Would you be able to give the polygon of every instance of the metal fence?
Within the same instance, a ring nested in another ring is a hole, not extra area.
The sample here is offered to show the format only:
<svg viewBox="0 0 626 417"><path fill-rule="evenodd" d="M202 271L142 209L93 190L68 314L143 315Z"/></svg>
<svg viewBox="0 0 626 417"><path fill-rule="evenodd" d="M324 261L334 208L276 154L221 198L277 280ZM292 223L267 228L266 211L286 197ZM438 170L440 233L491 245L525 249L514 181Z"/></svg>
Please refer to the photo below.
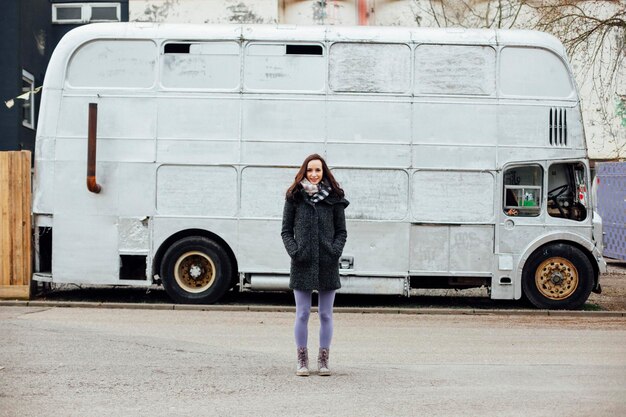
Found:
<svg viewBox="0 0 626 417"><path fill-rule="evenodd" d="M597 189L597 209L603 221L604 243L604 250L603 254L605 257L626 260L626 162L613 162L609 163L600 163L596 165L596 176L598 180Z"/></svg>

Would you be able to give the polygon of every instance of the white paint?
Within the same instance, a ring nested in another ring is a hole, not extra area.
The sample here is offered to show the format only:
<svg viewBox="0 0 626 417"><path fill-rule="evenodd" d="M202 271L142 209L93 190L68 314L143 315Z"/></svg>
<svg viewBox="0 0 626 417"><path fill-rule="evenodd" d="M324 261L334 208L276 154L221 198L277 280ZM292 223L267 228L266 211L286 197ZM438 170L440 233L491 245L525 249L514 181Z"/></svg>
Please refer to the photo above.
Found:
<svg viewBox="0 0 626 417"><path fill-rule="evenodd" d="M496 52L493 48L485 46L420 45L419 45L415 51L415 92L421 94L451 94L494 95L495 89Z"/></svg>
<svg viewBox="0 0 626 417"><path fill-rule="evenodd" d="M415 171L412 176L411 203L411 212L413 221L446 222L493 222L493 215L495 178L491 172L475 172L467 171L461 172L443 171Z"/></svg>
<svg viewBox="0 0 626 417"><path fill-rule="evenodd" d="M405 170L352 169L336 168L332 172L338 179L345 190L349 190L349 195L352 203L346 216L351 219L374 220L404 220L408 213L408 200L409 176Z"/></svg>
<svg viewBox="0 0 626 417"><path fill-rule="evenodd" d="M180 45L189 45L189 53L168 53L163 55L161 66L161 83L164 88L202 90L236 90L239 86L240 50L237 42L219 42L199 43L175 42Z"/></svg>
<svg viewBox="0 0 626 417"><path fill-rule="evenodd" d="M136 218L120 218L118 223L119 243L119 250L121 253L146 254L149 252L150 244L150 240L148 224L149 220L145 217L140 218L134 217Z"/></svg>
<svg viewBox="0 0 626 417"><path fill-rule="evenodd" d="M157 172L156 210L158 214L164 215L219 216L235 216L237 212L237 170L233 167L189 166L161 165Z"/></svg>
<svg viewBox="0 0 626 417"><path fill-rule="evenodd" d="M513 268L513 259L511 255L498 255L498 269L502 271L511 271Z"/></svg>
<svg viewBox="0 0 626 417"><path fill-rule="evenodd" d="M327 61L323 55L286 55L287 44L281 43L251 43L246 46L244 79L246 89L253 91L272 91L323 92L325 88L326 75L325 70Z"/></svg>
<svg viewBox="0 0 626 417"><path fill-rule="evenodd" d="M125 88L148 88L152 86L156 77L156 45L153 41L134 40L120 41L99 40L83 45L75 54L69 66L67 81L68 86L79 88L104 88L108 87ZM125 68L133 68L132 72L125 71ZM94 62L99 62L95 67Z"/></svg>
<svg viewBox="0 0 626 417"><path fill-rule="evenodd" d="M567 99L576 95L568 74L568 70L561 59L550 51L536 48L512 47L506 47L501 52L500 72L501 88L502 93L506 96L559 98Z"/></svg>
<svg viewBox="0 0 626 417"><path fill-rule="evenodd" d="M294 175L293 168L282 168L260 167L249 166L243 169L241 183L242 190L241 213L242 217L255 217L281 219L282 215L286 189L292 184ZM262 197L258 194L261 193Z"/></svg>
<svg viewBox="0 0 626 417"><path fill-rule="evenodd" d="M330 88L336 92L369 92L392 93L404 93L408 91L410 84L410 49L407 45L389 44L360 44L336 43L330 48L329 71Z"/></svg>

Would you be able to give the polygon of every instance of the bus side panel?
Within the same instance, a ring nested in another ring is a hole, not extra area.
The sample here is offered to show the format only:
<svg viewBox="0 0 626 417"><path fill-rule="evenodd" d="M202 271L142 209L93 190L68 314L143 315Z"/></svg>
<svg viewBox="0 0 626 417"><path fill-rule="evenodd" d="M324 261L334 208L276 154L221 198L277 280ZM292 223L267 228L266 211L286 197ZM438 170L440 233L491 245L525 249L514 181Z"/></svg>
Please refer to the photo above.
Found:
<svg viewBox="0 0 626 417"><path fill-rule="evenodd" d="M408 168L411 164L410 139L411 133L411 103L404 101L379 101L380 99L369 96L355 97L349 101L345 99L333 98L328 101L327 115L328 131L327 155L329 164L337 166L396 167ZM390 100L400 100L395 97Z"/></svg>
<svg viewBox="0 0 626 417"><path fill-rule="evenodd" d="M191 164L235 164L239 162L239 131L240 101L229 96L219 96L211 99L205 96L190 96L183 98L163 96L158 99L157 114L158 122L157 139L157 162L162 163Z"/></svg>
<svg viewBox="0 0 626 417"><path fill-rule="evenodd" d="M294 168L287 168L247 166L242 169L240 182L241 186L241 199L238 238L239 267L241 272L280 273L288 273L290 262L283 245L281 235L282 217L286 191L293 180ZM272 184L265 188L264 184ZM275 158L270 158L265 161L270 161Z"/></svg>
<svg viewBox="0 0 626 417"><path fill-rule="evenodd" d="M53 250L52 270L54 282L76 282L104 284L119 284L120 252L120 233L126 233L117 229L121 217L147 218L154 213L154 191L155 175L154 171L156 122L156 101L149 97L122 97L111 94L94 97L90 93L74 92L73 95L64 96L59 117L55 149L54 183ZM97 195L86 188L88 106L91 101L98 104L96 179L103 189ZM147 255L149 248L146 244L146 248L134 248Z"/></svg>
<svg viewBox="0 0 626 417"><path fill-rule="evenodd" d="M347 220L348 239L342 257L353 257L353 273L357 275L370 276L407 276L408 266L409 224L404 222L369 222Z"/></svg>
<svg viewBox="0 0 626 417"><path fill-rule="evenodd" d="M118 282L119 265L118 244L117 215L99 215L75 213L60 214L56 213L53 219L53 247L52 270L54 282L88 283L99 284L114 284Z"/></svg>
<svg viewBox="0 0 626 417"><path fill-rule="evenodd" d="M306 155L315 153L324 154L325 119L325 102L317 96L298 98L274 95L268 96L244 97L242 101L241 165L285 165L298 166ZM279 198L280 203L284 199L284 193L290 182L282 190L283 198ZM289 176L292 181L294 173L290 172ZM243 216L255 216L251 212Z"/></svg>
<svg viewBox="0 0 626 417"><path fill-rule="evenodd" d="M411 246L410 273L417 275L443 274L460 275L464 274L469 276L478 274L491 275L493 268L493 247L494 225L411 225Z"/></svg>
<svg viewBox="0 0 626 417"><path fill-rule="evenodd" d="M281 229L282 221L279 219L267 220L243 219L239 221L238 245L238 262L240 272L273 273L288 274L290 266L290 259L284 247L281 236Z"/></svg>

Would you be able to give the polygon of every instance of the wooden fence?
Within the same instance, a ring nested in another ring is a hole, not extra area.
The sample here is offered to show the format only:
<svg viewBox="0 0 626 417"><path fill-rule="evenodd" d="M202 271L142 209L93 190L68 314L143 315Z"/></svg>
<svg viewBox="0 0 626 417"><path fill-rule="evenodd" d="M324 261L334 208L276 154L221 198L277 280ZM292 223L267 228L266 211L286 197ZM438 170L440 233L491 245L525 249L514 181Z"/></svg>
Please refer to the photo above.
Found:
<svg viewBox="0 0 626 417"><path fill-rule="evenodd" d="M0 152L0 298L30 298L30 283L32 271L31 241L31 154L28 150L17 152Z"/></svg>

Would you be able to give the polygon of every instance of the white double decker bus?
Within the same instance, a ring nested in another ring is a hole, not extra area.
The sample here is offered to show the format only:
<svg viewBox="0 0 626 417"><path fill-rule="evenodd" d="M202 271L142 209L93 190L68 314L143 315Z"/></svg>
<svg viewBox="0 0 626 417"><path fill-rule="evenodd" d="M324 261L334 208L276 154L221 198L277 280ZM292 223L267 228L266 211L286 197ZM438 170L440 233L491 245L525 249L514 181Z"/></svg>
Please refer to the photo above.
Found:
<svg viewBox="0 0 626 417"><path fill-rule="evenodd" d="M590 203L589 170L579 99L562 43L548 34L530 31L355 27L219 26L115 23L87 25L69 32L54 51L44 82L36 149L33 206L37 252L34 280L64 283L149 286L160 282L177 303L212 303L228 291L288 291L289 260L280 237L283 196L303 158L314 152L325 156L352 204L347 210L348 241L340 262L342 293L409 294L413 288L462 288L487 286L493 299L518 299L525 295L539 308L579 308L599 285L598 276L607 267L602 258L601 224Z"/></svg>

